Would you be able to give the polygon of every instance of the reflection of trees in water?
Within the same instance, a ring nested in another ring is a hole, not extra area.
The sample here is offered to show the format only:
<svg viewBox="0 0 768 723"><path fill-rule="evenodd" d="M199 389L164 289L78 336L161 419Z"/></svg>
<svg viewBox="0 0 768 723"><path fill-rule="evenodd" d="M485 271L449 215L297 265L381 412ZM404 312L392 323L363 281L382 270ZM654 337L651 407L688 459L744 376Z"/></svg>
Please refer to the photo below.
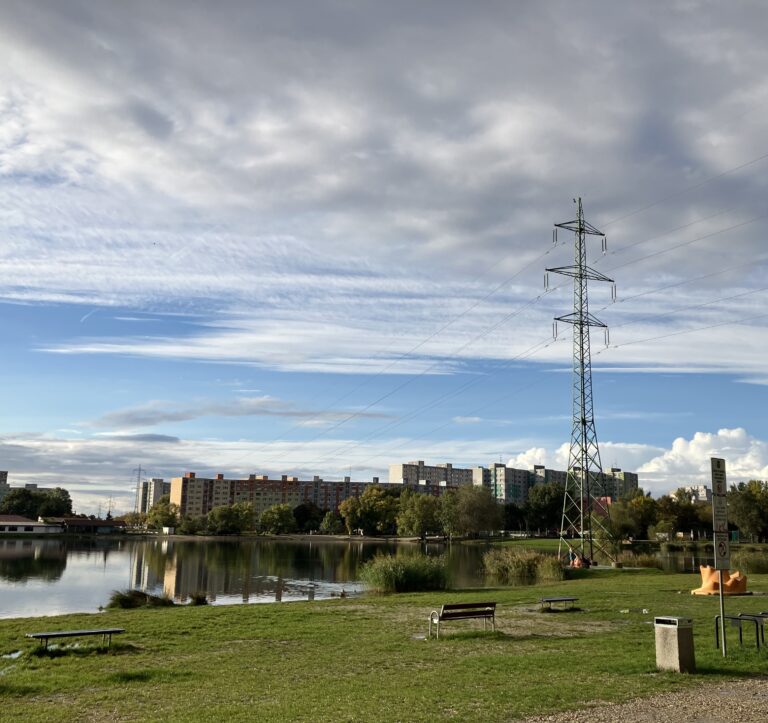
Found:
<svg viewBox="0 0 768 723"><path fill-rule="evenodd" d="M268 597L279 600L286 594L314 597L313 586L330 584L332 588L357 582L359 566L379 552L419 553L419 547L364 541L265 540L241 539L227 540L156 540L139 542L131 556L145 566L153 574L134 575L134 579L162 584L166 593L184 601L191 593L205 592L215 599L216 595L240 595L245 602L254 597ZM448 560L458 587L478 586L480 562L483 546L457 546L451 548ZM441 554L446 549L440 546L428 550L428 554Z"/></svg>
<svg viewBox="0 0 768 723"><path fill-rule="evenodd" d="M12 582L23 582L29 579L38 579L46 581L54 581L60 579L66 567L67 559L67 548L64 540L31 540L7 539L0 541L0 579Z"/></svg>

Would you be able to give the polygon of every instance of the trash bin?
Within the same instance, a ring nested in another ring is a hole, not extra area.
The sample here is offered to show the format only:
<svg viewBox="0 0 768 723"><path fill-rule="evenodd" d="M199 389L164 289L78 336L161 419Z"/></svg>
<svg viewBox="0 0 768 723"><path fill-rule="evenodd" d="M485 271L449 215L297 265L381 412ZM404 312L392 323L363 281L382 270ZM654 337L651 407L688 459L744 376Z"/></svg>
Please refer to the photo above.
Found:
<svg viewBox="0 0 768 723"><path fill-rule="evenodd" d="M692 618L666 616L654 618L656 654L656 662L658 670L667 670L686 673L692 673L696 672L695 663L692 622Z"/></svg>

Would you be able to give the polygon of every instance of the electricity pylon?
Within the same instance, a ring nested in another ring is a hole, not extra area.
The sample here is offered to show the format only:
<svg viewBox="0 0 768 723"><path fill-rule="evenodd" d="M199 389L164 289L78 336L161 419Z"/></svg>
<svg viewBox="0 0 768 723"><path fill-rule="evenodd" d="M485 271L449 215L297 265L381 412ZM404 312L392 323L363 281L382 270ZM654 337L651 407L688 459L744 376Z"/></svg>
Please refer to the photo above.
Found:
<svg viewBox="0 0 768 723"><path fill-rule="evenodd" d="M603 252L607 251L605 235L584 219L581 198L574 200L578 207L577 219L565 223L555 224L556 228L573 231L575 235L575 261L573 265L548 269L545 271L573 277L574 309L572 313L555 318L555 334L557 321L573 325L573 411L572 430L558 552L562 554L564 544L581 557L593 560L595 547L612 560L613 556L605 544L607 540L608 508L605 502L604 480L594 420L591 363L590 327L599 327L605 329L607 344L607 326L588 312L588 280L614 282L609 278L587 265L586 236L591 235L603 237Z"/></svg>

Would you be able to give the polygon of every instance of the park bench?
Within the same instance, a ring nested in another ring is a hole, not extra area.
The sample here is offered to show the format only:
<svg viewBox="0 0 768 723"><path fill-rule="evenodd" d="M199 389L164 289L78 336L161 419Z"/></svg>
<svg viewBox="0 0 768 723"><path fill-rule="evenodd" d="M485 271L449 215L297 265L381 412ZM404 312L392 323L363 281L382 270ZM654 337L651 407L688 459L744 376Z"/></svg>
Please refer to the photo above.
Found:
<svg viewBox="0 0 768 723"><path fill-rule="evenodd" d="M492 628L495 632L495 614L496 602L481 602L479 603L470 603L448 604L443 605L439 611L433 610L429 618L429 637L431 637L433 623L436 627L436 638L439 638L440 623L451 620L478 619L483 619L484 629L486 629L488 619L492 624Z"/></svg>
<svg viewBox="0 0 768 723"><path fill-rule="evenodd" d="M562 609L569 609L573 607L573 603L577 601L578 597L569 597L545 597L540 599L541 609L544 610L546 605L546 609L552 610L554 605L563 605Z"/></svg>
<svg viewBox="0 0 768 723"><path fill-rule="evenodd" d="M49 639L55 638L76 637L98 635L102 635L102 645L111 645L111 639L113 634L119 634L125 631L121 628L109 628L107 629L99 629L49 632L33 633L27 633L25 637L37 639L45 650L47 649Z"/></svg>

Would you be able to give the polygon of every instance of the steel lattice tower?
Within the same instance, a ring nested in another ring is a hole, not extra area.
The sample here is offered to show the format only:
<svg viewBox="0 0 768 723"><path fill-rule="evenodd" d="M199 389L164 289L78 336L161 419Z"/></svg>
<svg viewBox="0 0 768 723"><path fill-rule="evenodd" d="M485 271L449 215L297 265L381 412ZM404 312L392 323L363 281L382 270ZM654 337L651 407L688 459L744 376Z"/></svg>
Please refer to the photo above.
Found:
<svg viewBox="0 0 768 723"><path fill-rule="evenodd" d="M590 327L600 327L607 330L607 326L588 312L588 280L613 282L613 280L588 266L586 240L587 235L603 236L603 252L606 248L605 235L584 219L581 198L574 200L579 208L576 220L554 225L558 228L573 231L575 235L575 261L573 265L548 269L546 271L573 277L574 312L555 318L555 325L559 321L573 325L573 411L572 430L560 535L559 551L562 555L564 543L578 555L593 561L595 547L612 559L612 555L604 545L607 530L608 508L604 501L604 481L594 419L591 362Z"/></svg>

